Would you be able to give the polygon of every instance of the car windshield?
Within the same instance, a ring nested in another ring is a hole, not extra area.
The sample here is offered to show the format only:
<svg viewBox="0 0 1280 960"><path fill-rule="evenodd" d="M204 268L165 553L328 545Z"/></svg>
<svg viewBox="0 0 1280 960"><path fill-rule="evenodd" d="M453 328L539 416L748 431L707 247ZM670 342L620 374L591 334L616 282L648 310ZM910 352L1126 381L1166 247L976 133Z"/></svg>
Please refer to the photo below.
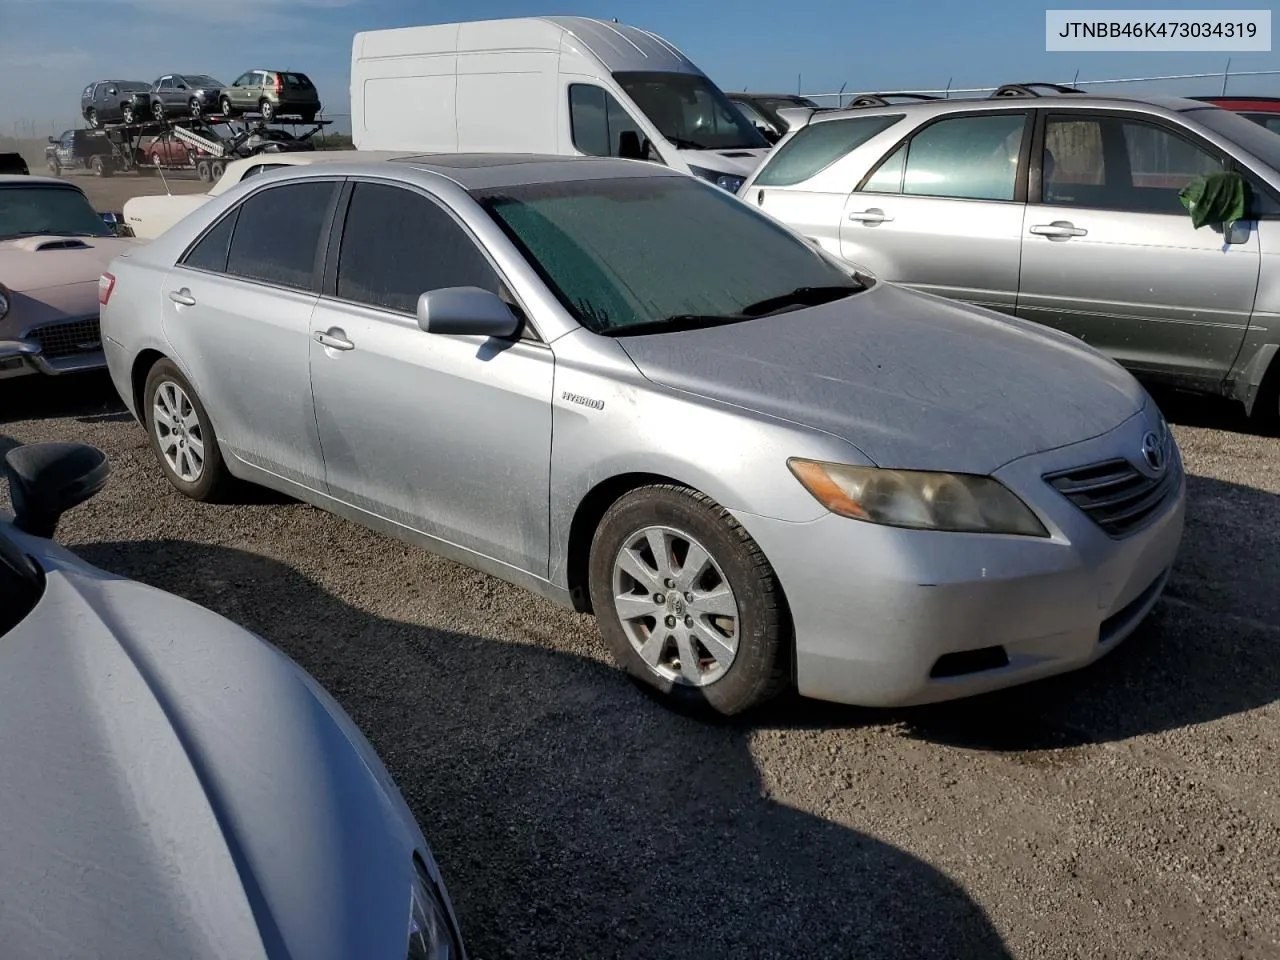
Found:
<svg viewBox="0 0 1280 960"><path fill-rule="evenodd" d="M72 187L38 184L0 187L0 240L23 236L48 234L64 236L86 236L103 237L113 235L100 215L96 213L83 193Z"/></svg>
<svg viewBox="0 0 1280 960"><path fill-rule="evenodd" d="M589 330L610 336L657 332L734 322L838 299L863 289L862 283L793 234L723 190L688 177L648 176L524 185L476 191L473 195L520 249L568 310Z"/></svg>
<svg viewBox="0 0 1280 960"><path fill-rule="evenodd" d="M768 144L756 129L714 84L701 75L660 72L620 72L614 74L615 79L666 139L679 149L719 149L766 148Z"/></svg>
<svg viewBox="0 0 1280 960"><path fill-rule="evenodd" d="M203 75L195 75L193 76L186 76L183 78L188 86L200 88L213 87L220 87L224 85L221 82L211 77Z"/></svg>
<svg viewBox="0 0 1280 960"><path fill-rule="evenodd" d="M1187 115L1212 130L1231 140L1276 171L1280 173L1280 135L1234 112L1222 108L1207 106L1186 111Z"/></svg>

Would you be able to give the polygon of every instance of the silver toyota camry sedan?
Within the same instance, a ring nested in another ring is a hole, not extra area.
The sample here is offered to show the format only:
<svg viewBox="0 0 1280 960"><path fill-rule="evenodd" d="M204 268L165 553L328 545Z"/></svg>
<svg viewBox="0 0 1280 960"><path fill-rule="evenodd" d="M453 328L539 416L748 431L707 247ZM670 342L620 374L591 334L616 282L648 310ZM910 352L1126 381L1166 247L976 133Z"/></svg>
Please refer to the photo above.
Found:
<svg viewBox="0 0 1280 960"><path fill-rule="evenodd" d="M864 277L726 192L648 163L610 159L437 155L271 171L223 193L149 244L113 261L100 283L105 351L116 388L144 426L160 467L176 489L196 499L216 499L233 478L269 486L593 613L622 668L679 703L735 714L794 684L802 695L864 705L914 704L973 694L1081 667L1113 649L1157 603L1182 536L1185 484L1178 448L1153 402L1128 372L1066 334Z"/></svg>

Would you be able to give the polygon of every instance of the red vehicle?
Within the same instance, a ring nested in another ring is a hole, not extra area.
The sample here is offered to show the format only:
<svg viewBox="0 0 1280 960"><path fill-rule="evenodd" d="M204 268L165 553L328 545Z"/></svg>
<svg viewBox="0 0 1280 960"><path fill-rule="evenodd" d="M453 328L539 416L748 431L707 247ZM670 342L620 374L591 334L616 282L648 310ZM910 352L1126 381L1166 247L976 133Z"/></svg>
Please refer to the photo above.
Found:
<svg viewBox="0 0 1280 960"><path fill-rule="evenodd" d="M1215 97L1198 97L1194 99L1215 105L1237 113L1273 132L1280 133L1280 97L1252 96L1217 96Z"/></svg>
<svg viewBox="0 0 1280 960"><path fill-rule="evenodd" d="M169 130L154 139L144 147L139 148L136 162L140 169L153 168L159 166L167 169L184 168L192 168L202 159L210 159L210 154L191 146L174 136Z"/></svg>

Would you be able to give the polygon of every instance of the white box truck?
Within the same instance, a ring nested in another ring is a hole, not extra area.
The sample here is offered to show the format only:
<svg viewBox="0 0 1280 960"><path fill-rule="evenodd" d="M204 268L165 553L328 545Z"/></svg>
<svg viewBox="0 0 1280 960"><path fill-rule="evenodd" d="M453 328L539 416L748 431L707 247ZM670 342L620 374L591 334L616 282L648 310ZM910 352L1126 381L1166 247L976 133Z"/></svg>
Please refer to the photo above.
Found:
<svg viewBox="0 0 1280 960"><path fill-rule="evenodd" d="M549 16L481 21L360 32L353 40L351 75L352 136L357 149L435 152L484 152L614 156L658 162L735 191L769 149L761 134L701 70L666 39L635 27L582 17Z"/></svg>

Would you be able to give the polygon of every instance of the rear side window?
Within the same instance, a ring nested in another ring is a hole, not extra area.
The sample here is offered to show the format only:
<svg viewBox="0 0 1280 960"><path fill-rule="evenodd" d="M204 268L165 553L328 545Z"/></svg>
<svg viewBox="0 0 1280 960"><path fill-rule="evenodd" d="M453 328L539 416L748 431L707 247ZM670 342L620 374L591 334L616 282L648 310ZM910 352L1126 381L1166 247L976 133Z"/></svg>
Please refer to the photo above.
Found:
<svg viewBox="0 0 1280 960"><path fill-rule="evenodd" d="M337 181L311 181L268 188L252 195L242 203L227 259L227 274L296 289L309 289L313 282L318 244L334 193L338 187Z"/></svg>
<svg viewBox="0 0 1280 960"><path fill-rule="evenodd" d="M308 88L312 87L312 83L306 75L298 73L289 72L281 75L285 86L292 88Z"/></svg>
<svg viewBox="0 0 1280 960"><path fill-rule="evenodd" d="M904 115L852 117L834 121L815 123L805 127L789 140L775 149L754 181L754 186L790 186L801 182L813 176L901 119Z"/></svg>
<svg viewBox="0 0 1280 960"><path fill-rule="evenodd" d="M1019 112L997 115L952 117L932 124L914 136L909 144L902 190L904 194L931 197L1013 201L1021 148L1027 116Z"/></svg>
<svg viewBox="0 0 1280 960"><path fill-rule="evenodd" d="M427 291L458 286L474 286L502 295L499 277L469 235L438 204L415 192L382 184L356 183L343 229L337 276L336 294L340 299L415 315L419 296Z"/></svg>

